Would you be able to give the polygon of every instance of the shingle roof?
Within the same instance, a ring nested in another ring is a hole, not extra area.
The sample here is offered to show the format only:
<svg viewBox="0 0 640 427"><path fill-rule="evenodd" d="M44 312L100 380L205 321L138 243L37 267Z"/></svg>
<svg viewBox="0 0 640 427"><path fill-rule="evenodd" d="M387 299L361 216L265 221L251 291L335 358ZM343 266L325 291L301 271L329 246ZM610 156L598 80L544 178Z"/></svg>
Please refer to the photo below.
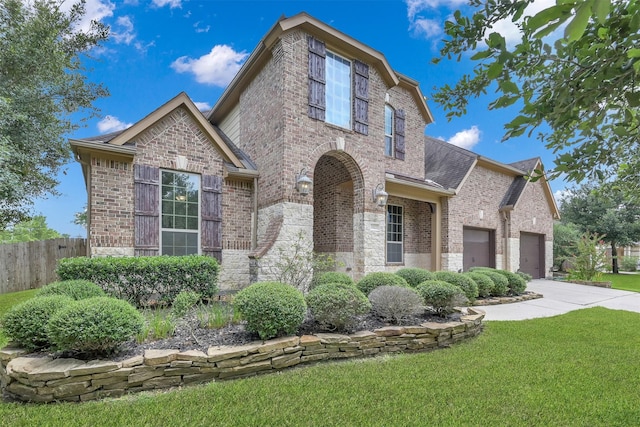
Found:
<svg viewBox="0 0 640 427"><path fill-rule="evenodd" d="M433 181L441 185L445 188L457 189L473 165L478 155L472 152L453 145L441 140L425 136L425 178Z"/></svg>
<svg viewBox="0 0 640 427"><path fill-rule="evenodd" d="M515 205L522 193L526 185L527 181L524 174L529 174L534 170L540 159L536 157L512 163L508 165L521 170L525 173L521 176L515 177L504 197L499 207L511 206Z"/></svg>
<svg viewBox="0 0 640 427"><path fill-rule="evenodd" d="M213 125L213 127L216 132L223 140L235 155L237 156L247 169L253 170L257 170L257 166L250 158L247 154L234 144L232 140L217 126Z"/></svg>

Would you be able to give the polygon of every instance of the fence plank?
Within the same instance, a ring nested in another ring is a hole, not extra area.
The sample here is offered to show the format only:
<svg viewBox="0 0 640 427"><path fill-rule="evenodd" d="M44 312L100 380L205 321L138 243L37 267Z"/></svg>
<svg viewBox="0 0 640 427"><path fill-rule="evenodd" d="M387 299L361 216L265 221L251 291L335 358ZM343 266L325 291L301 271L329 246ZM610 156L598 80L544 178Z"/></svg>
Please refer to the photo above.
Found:
<svg viewBox="0 0 640 427"><path fill-rule="evenodd" d="M82 256L86 256L86 239L76 238L59 238L48 240L7 244L0 244L0 294L38 288L57 280L55 270L58 259Z"/></svg>

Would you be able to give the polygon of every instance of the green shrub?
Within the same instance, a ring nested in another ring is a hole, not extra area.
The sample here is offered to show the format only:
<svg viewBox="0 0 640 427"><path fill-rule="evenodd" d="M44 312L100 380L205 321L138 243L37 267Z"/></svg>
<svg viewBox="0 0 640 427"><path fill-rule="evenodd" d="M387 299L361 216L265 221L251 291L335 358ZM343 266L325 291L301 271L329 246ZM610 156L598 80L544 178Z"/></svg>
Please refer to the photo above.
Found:
<svg viewBox="0 0 640 427"><path fill-rule="evenodd" d="M88 353L107 354L115 350L117 346L140 333L144 325L144 318L129 302L109 297L98 297L73 302L54 314L49 321L47 329L51 341L60 351L76 351Z"/></svg>
<svg viewBox="0 0 640 427"><path fill-rule="evenodd" d="M436 314L445 315L453 312L455 306L466 304L467 299L463 291L457 286L447 282L438 280L432 280L423 282L417 286L416 290L423 300L426 305L431 307Z"/></svg>
<svg viewBox="0 0 640 427"><path fill-rule="evenodd" d="M144 315L145 319L145 323L142 328L141 331L136 334L136 342L141 343L150 340L152 341L166 338L173 335L175 331L176 323L174 316L170 315L167 311L156 307L151 310L145 311Z"/></svg>
<svg viewBox="0 0 640 427"><path fill-rule="evenodd" d="M191 291L199 293L204 297L211 297L217 294L217 279L219 267L216 259L206 256L189 255L191 256L158 256L90 258L82 257L61 259L58 263L57 274L63 280L85 279L94 282L112 296L126 300L139 307L150 304L155 297L168 304L182 291Z"/></svg>
<svg viewBox="0 0 640 427"><path fill-rule="evenodd" d="M326 284L331 283L340 283L348 285L355 286L355 282L353 280L348 274L341 272L332 272L325 272L319 275L313 279L310 289Z"/></svg>
<svg viewBox="0 0 640 427"><path fill-rule="evenodd" d="M478 297L485 298L491 296L492 291L494 286L493 282L488 276L476 271L472 272L467 272L462 274L464 274L475 282L478 288Z"/></svg>
<svg viewBox="0 0 640 427"><path fill-rule="evenodd" d="M247 330L256 333L264 340L279 336L294 334L303 321L306 313L306 304L302 292L291 286L278 282L262 282L251 285L239 292L234 300L234 304L247 324Z"/></svg>
<svg viewBox="0 0 640 427"><path fill-rule="evenodd" d="M523 278L527 283L531 281L533 277L529 274L521 271L516 271L515 274L516 274Z"/></svg>
<svg viewBox="0 0 640 427"><path fill-rule="evenodd" d="M493 287L491 292L491 296L501 297L507 295L509 291L509 283L507 278L495 270L485 269L487 270L474 270L474 272L485 275L491 279L493 283Z"/></svg>
<svg viewBox="0 0 640 427"><path fill-rule="evenodd" d="M462 290L469 301L472 302L477 298L479 293L477 284L471 279L463 274L455 272L444 271L440 271L433 274L434 280L439 280L448 282L457 286Z"/></svg>
<svg viewBox="0 0 640 427"><path fill-rule="evenodd" d="M409 285L405 279L393 273L383 272L374 272L366 275L357 283L357 286L365 295L369 295L372 290L380 286L394 286L409 287Z"/></svg>
<svg viewBox="0 0 640 427"><path fill-rule="evenodd" d="M640 259L636 256L624 256L620 258L620 268L624 271L635 272L637 269L638 263L638 259Z"/></svg>
<svg viewBox="0 0 640 427"><path fill-rule="evenodd" d="M341 283L328 283L317 286L307 294L306 299L307 305L316 321L318 321L323 328L331 330L345 330L352 325L355 320L356 316L368 313L371 309L371 304L365 295L358 289L352 285Z"/></svg>
<svg viewBox="0 0 640 427"><path fill-rule="evenodd" d="M96 284L87 280L66 280L51 283L40 289L36 295L38 297L53 295L65 295L75 300L85 299L95 297L106 296L105 292Z"/></svg>
<svg viewBox="0 0 640 427"><path fill-rule="evenodd" d="M202 298L200 294L196 292L190 291L181 291L175 298L172 303L171 312L174 317L179 318L184 317L192 307L196 305Z"/></svg>
<svg viewBox="0 0 640 427"><path fill-rule="evenodd" d="M524 278L517 274L509 271L503 270L496 270L496 272L503 275L508 281L508 288L509 286L508 294L513 295L521 295L525 291L527 284Z"/></svg>
<svg viewBox="0 0 640 427"><path fill-rule="evenodd" d="M47 331L46 326L52 316L57 312L73 302L73 299L64 295L51 295L38 298L33 298L23 302L11 308L4 316L1 322L3 331L12 341L28 350L35 350L49 347L51 343Z"/></svg>
<svg viewBox="0 0 640 427"><path fill-rule="evenodd" d="M417 285L425 281L429 280L433 280L433 274L429 271L425 269L419 268L403 268L395 272L395 274L405 279L408 284L413 288L417 287Z"/></svg>
<svg viewBox="0 0 640 427"><path fill-rule="evenodd" d="M383 319L398 324L411 317L419 314L424 311L423 299L413 288L400 286L379 286L371 291L369 298L374 313Z"/></svg>

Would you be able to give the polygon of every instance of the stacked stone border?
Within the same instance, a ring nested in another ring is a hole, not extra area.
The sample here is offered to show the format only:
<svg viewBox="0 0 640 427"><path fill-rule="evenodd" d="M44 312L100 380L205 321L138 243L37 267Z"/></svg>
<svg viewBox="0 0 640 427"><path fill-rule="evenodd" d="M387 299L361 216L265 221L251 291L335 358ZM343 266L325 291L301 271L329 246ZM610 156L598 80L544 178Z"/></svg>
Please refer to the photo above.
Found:
<svg viewBox="0 0 640 427"><path fill-rule="evenodd" d="M87 401L148 390L162 389L236 378L271 372L277 372L291 367L328 360L358 358L388 353L427 351L444 347L478 335L481 331L485 312L476 308L467 308L460 321L444 323L429 322L414 326L390 326L370 331L362 331L348 335L325 333L280 338L241 346L221 346L209 348L207 353L197 350L146 350L144 354L123 361L95 360L88 362L70 358L28 357L26 350L8 347L0 350L0 372L3 397L7 400L30 402Z"/></svg>
<svg viewBox="0 0 640 427"><path fill-rule="evenodd" d="M523 294L515 296L496 297L492 297L484 299L478 299L474 301L473 306L484 306L506 304L527 301L535 299L543 298L543 295L538 293L528 291Z"/></svg>

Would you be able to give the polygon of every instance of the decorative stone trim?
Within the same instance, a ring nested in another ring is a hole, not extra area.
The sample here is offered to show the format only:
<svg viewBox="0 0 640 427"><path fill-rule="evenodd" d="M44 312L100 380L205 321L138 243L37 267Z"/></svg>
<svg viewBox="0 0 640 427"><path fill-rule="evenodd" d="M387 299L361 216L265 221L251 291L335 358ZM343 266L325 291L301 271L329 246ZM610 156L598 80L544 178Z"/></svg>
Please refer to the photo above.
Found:
<svg viewBox="0 0 640 427"><path fill-rule="evenodd" d="M584 285L591 286L607 288L611 288L612 284L612 282L608 281L590 281L572 280L568 280L565 282L570 283Z"/></svg>
<svg viewBox="0 0 640 427"><path fill-rule="evenodd" d="M507 304L525 301L542 298L544 296L541 294L527 291L527 292L521 295L516 296L496 297L492 297L484 299L478 299L472 304L475 306L485 306L494 305Z"/></svg>
<svg viewBox="0 0 640 427"><path fill-rule="evenodd" d="M123 361L95 360L87 362L75 359L43 357L26 357L27 350L8 347L0 350L0 373L2 393L5 399L30 402L82 401L121 396L128 393L251 376L261 373L275 372L291 367L326 360L371 356L388 353L428 351L444 347L478 335L481 331L485 312L476 308L467 308L467 314L462 316L460 321L444 323L429 322L414 326L389 326L372 331L362 331L348 335L328 333L319 333L315 335L293 336L261 341L238 347L228 346L210 347L207 353L195 350L181 352L177 350L146 350L144 354Z"/></svg>

